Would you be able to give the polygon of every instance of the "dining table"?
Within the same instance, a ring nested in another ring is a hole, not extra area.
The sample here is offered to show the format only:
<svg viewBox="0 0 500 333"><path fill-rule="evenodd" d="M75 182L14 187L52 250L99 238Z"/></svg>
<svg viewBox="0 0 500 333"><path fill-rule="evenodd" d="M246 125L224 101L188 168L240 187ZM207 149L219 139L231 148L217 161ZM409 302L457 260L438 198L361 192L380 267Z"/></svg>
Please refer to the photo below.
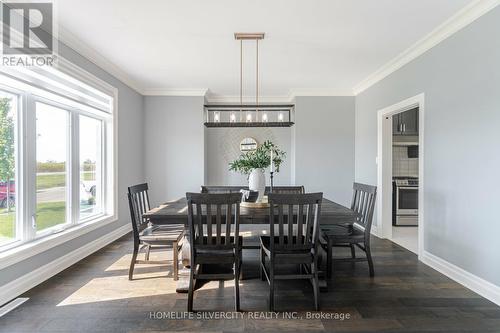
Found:
<svg viewBox="0 0 500 333"><path fill-rule="evenodd" d="M188 206L186 198L182 198L172 201L166 202L146 212L143 217L149 219L150 223L156 225L183 224L187 226L188 222ZM352 226L356 221L360 214L347 207L326 198L323 198L321 206L320 227L325 228L329 226ZM248 207L240 206L240 225L270 225L269 218L270 208L262 208ZM179 278L176 289L177 293L183 293L188 291L189 283L189 273L190 265L189 261L190 255L189 236L187 235L183 241L182 260L184 267L179 273ZM322 279L320 283L321 290L325 290L326 286L326 280ZM321 255L326 256L323 250ZM296 215L296 211L291 212Z"/></svg>

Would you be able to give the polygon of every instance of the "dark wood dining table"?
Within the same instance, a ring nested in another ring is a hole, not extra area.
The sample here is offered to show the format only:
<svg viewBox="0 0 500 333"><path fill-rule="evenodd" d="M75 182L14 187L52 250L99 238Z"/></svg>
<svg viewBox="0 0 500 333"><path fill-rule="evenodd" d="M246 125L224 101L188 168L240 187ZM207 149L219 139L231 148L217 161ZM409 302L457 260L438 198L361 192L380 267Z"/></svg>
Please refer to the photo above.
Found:
<svg viewBox="0 0 500 333"><path fill-rule="evenodd" d="M164 203L148 211L144 216L149 219L151 223L158 225L175 224L185 224L187 227L188 219L187 199L182 198L177 200ZM321 210L320 225L326 227L329 225L342 225L347 226L351 225L356 221L358 214L349 208L325 198L322 202ZM269 208L250 208L241 206L240 211L240 224L261 225L269 225ZM185 268L179 274L179 279L177 285L177 292L187 292L189 281L189 268ZM189 267L189 256L190 246L183 246L183 264ZM322 289L326 288L326 281L322 280ZM183 241L189 244L188 237Z"/></svg>

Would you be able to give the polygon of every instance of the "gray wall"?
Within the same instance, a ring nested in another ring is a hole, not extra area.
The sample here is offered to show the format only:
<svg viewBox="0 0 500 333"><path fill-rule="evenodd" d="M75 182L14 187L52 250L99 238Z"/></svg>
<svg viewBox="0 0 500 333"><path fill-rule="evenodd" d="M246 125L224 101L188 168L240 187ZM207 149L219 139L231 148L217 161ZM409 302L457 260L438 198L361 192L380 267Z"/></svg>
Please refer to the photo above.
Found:
<svg viewBox="0 0 500 333"><path fill-rule="evenodd" d="M0 285L5 284L32 271L37 268L47 264L63 255L68 253L116 229L124 224L130 223L128 205L126 198L127 186L144 181L144 174L141 151L144 145L143 136L143 97L139 94L112 76L61 43L58 52L70 61L117 88L118 92L118 140L116 144L118 148L118 203L119 209L118 214L119 220L89 233L11 266L0 271Z"/></svg>
<svg viewBox="0 0 500 333"><path fill-rule="evenodd" d="M212 185L240 185L249 183L246 176L229 170L228 164L239 157L241 153L239 145L242 139L249 137L254 138L260 145L268 139L280 147L279 148L287 153L285 161L280 168L280 172L274 174L274 184L279 185L287 185L291 184L291 128L209 128L206 130L207 160L207 184ZM266 171L267 184L270 184L268 170Z"/></svg>
<svg viewBox="0 0 500 333"><path fill-rule="evenodd" d="M425 93L425 154L424 169L425 181L423 185L425 196L425 250L495 284L500 286L500 251L498 214L500 179L497 174L500 169L500 97L500 40L497 35L500 30L500 6L493 10L358 96L356 102L356 180L373 184L377 181L375 159L377 152L377 110L421 93Z"/></svg>
<svg viewBox="0 0 500 333"><path fill-rule="evenodd" d="M203 122L203 111L204 97L179 97L157 96L145 96L144 101L145 129L145 178L151 185L150 193L151 203L156 205L165 201L177 199L185 196L186 191L199 191L200 187L204 182L205 174L205 145L204 141L205 133Z"/></svg>
<svg viewBox="0 0 500 333"><path fill-rule="evenodd" d="M295 176L294 183L300 185L304 185L307 192L318 191L323 191L325 196L343 204L347 204L351 201L352 185L354 178L354 97L296 97L295 104L295 124L293 131L294 152L292 154L295 164L292 172Z"/></svg>

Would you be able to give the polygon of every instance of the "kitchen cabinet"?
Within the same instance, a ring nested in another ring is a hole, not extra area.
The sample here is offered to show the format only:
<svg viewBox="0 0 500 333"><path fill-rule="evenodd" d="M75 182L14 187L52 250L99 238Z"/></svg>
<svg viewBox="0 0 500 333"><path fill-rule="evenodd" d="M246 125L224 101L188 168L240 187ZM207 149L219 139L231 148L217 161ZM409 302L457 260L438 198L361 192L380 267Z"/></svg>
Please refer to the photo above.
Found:
<svg viewBox="0 0 500 333"><path fill-rule="evenodd" d="M414 136L418 135L418 122L419 124L418 115L418 107L395 115L393 117L393 135L401 135Z"/></svg>

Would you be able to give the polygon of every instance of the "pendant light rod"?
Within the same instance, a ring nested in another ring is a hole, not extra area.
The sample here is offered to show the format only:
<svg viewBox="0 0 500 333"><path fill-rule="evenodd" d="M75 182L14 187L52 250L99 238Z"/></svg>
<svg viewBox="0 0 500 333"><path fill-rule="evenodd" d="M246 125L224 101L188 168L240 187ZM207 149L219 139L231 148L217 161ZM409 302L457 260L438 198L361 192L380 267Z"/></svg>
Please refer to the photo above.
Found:
<svg viewBox="0 0 500 333"><path fill-rule="evenodd" d="M256 121L258 121L259 117L259 112L258 108L259 104L259 39L256 39Z"/></svg>
<svg viewBox="0 0 500 333"><path fill-rule="evenodd" d="M243 104L243 100L242 96L243 90L243 48L243 41L241 38L240 43L240 106L244 105ZM240 108L240 123L242 120L242 108Z"/></svg>
<svg viewBox="0 0 500 333"><path fill-rule="evenodd" d="M240 122L243 121L242 109L243 103L243 40L256 40L256 95L255 99L256 103L256 116L255 120L258 121L259 119L259 65L259 40L264 39L265 33L234 33L235 39L240 41ZM247 110L247 122L249 121L248 112Z"/></svg>

